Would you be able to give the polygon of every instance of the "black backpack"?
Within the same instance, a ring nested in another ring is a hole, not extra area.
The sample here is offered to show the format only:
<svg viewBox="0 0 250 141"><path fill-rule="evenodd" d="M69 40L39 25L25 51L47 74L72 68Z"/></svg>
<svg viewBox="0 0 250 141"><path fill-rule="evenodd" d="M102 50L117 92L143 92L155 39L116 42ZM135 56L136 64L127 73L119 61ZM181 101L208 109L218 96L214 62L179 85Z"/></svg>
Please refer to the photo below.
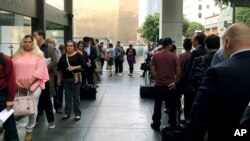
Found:
<svg viewBox="0 0 250 141"><path fill-rule="evenodd" d="M194 63L194 66L191 71L190 79L190 83L189 83L192 89L192 90L197 92L198 89L202 81L204 75L208 69L209 67L210 66L206 64L204 56L199 57L197 60L194 60L199 62Z"/></svg>

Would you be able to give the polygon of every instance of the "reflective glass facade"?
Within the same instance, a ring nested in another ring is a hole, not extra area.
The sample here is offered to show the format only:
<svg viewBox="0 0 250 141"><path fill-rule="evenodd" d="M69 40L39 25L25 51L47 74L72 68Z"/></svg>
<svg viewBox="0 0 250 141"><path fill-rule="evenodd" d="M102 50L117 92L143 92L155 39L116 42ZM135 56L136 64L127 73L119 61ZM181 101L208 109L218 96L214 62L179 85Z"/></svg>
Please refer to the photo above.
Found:
<svg viewBox="0 0 250 141"><path fill-rule="evenodd" d="M31 18L29 17L24 16L16 14L10 12L2 11L0 10L0 52L2 52L6 54L11 56L14 52L18 49L20 41L24 35L29 34L31 34Z"/></svg>

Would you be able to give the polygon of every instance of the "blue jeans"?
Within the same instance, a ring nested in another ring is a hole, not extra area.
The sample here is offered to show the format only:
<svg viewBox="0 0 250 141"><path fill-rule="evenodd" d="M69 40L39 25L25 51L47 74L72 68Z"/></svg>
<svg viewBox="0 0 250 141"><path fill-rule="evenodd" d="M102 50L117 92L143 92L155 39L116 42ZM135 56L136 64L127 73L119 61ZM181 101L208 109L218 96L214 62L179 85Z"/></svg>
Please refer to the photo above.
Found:
<svg viewBox="0 0 250 141"><path fill-rule="evenodd" d="M12 114L6 121L3 125L4 131L5 129L4 136L5 141L19 141L19 139L16 126L15 119L14 115ZM0 91L0 111L1 111L6 108L7 92L7 90L3 91Z"/></svg>

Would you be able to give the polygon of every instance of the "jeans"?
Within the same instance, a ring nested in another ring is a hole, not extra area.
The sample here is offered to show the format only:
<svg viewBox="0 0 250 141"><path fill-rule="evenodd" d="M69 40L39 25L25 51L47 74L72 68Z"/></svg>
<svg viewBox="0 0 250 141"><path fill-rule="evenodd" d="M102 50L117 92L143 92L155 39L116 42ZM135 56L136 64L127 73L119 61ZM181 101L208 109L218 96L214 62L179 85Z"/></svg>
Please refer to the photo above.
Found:
<svg viewBox="0 0 250 141"><path fill-rule="evenodd" d="M161 123L161 115L162 109L161 111L162 105L162 103L164 99L168 102L169 108L169 119L168 124L169 122L170 126L176 126L177 124L177 100L178 96L172 91L169 91L168 86L155 86L155 95L154 112L152 117L153 123L154 125L159 127Z"/></svg>
<svg viewBox="0 0 250 141"><path fill-rule="evenodd" d="M73 106L73 110L75 115L78 116L76 115L81 115L80 106L80 84L76 84L74 83L74 79L63 79L63 83L65 90L65 107L64 111L65 115L69 115L70 117L72 109L72 104ZM73 100L73 104L72 102Z"/></svg>
<svg viewBox="0 0 250 141"><path fill-rule="evenodd" d="M120 59L115 59L115 71L116 75L118 72L121 73L123 72L123 61L119 60Z"/></svg>
<svg viewBox="0 0 250 141"><path fill-rule="evenodd" d="M128 61L129 66L129 70L132 75L134 68L134 62L132 61Z"/></svg>
<svg viewBox="0 0 250 141"><path fill-rule="evenodd" d="M35 126L38 113L36 110L36 113L32 115L29 115L28 119L29 117L29 119L28 123L26 127L26 132L32 132L34 127ZM38 105L38 101L41 94L42 89L39 87L35 89L31 94L33 94L35 98L36 106Z"/></svg>
<svg viewBox="0 0 250 141"><path fill-rule="evenodd" d="M4 131L5 129L4 136L5 141L19 141L19 139L16 126L15 118L13 114L5 121L5 123L3 125ZM0 91L0 111L1 111L6 108L7 92L7 90L2 90L4 91Z"/></svg>

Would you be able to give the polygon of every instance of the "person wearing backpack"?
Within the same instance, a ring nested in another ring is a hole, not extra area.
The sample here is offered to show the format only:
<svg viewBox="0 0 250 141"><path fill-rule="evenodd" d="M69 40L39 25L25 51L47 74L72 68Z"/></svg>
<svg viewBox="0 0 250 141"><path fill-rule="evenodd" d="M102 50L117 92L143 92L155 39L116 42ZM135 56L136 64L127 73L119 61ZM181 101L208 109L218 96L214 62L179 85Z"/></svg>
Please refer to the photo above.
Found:
<svg viewBox="0 0 250 141"><path fill-rule="evenodd" d="M191 55L187 64L185 70L182 74L180 78L176 81L170 84L169 85L169 89L176 89L185 88L188 84L188 82L191 71L193 64L195 58L206 54L205 46L204 44L204 40L206 37L204 33L196 33L191 39L193 47L196 49L192 51ZM184 111L185 119L188 114L190 110L191 107L185 106L185 103L189 105L190 105L189 102L190 100L188 99L193 99L193 96L188 95L190 94L185 94L184 97Z"/></svg>
<svg viewBox="0 0 250 141"><path fill-rule="evenodd" d="M194 60L194 62L191 71L189 79L189 89L188 87L189 93L193 93L195 96L199 87L203 77L205 73L211 64L211 62L215 53L216 53L220 46L220 38L216 35L210 35L204 40L205 46L205 48L207 52L207 54L203 56L197 57Z"/></svg>
<svg viewBox="0 0 250 141"><path fill-rule="evenodd" d="M235 136L236 129L238 129L234 127L238 127L243 115L244 111L249 103L250 99L250 86L249 88L250 76L249 74L250 70L250 64L249 66L250 58L250 28L248 25L241 23L237 23L232 25L227 29L222 37L222 41L224 49L225 56L229 59L216 65L210 67L207 71L204 76L201 84L199 88L194 102L193 103L192 108L189 114L186 133L187 137L187 141L199 141L204 140L205 134L207 130L207 141L226 141L228 140L233 141L237 141L242 140L243 136ZM249 141L249 138L245 140Z"/></svg>

